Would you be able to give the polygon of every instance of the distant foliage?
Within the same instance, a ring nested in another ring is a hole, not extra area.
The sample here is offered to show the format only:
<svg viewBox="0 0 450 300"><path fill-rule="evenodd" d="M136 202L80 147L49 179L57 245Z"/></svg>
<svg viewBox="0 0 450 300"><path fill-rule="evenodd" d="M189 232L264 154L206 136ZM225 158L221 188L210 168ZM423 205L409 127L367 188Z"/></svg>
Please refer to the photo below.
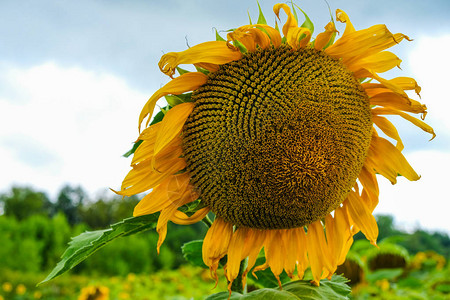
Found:
<svg viewBox="0 0 450 300"><path fill-rule="evenodd" d="M12 187L10 192L5 194L0 195L0 205L2 206L3 210L5 216L14 216L18 220L22 220L34 215L39 215L50 216L52 212L52 204L46 194L42 192L35 192L32 188L26 187Z"/></svg>
<svg viewBox="0 0 450 300"><path fill-rule="evenodd" d="M138 201L138 198L104 197L92 202L80 187L65 186L59 193L55 202L51 202L45 194L26 187L13 187L9 193L0 195L0 204L5 214L0 215L0 270L8 269L25 272L41 272L50 270L57 264L66 248L70 238L76 236L85 231L108 228L110 224L115 223L131 216L134 207ZM150 231L120 239L102 249L73 270L76 273L106 275L125 275L131 272L138 273L148 273L164 269L174 269L186 263L181 253L181 247L184 243L194 239L203 239L207 227L200 223L192 226L180 226L173 224L169 224L170 233L167 237L158 256L156 250L158 236L155 231Z"/></svg>

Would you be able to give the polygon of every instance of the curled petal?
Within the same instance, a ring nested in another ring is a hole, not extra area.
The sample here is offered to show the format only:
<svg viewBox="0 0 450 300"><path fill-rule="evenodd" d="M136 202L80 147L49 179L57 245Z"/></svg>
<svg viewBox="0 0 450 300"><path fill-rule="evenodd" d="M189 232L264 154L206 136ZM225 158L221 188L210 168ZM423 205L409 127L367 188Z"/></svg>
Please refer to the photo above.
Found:
<svg viewBox="0 0 450 300"><path fill-rule="evenodd" d="M207 207L200 209L197 211L191 216L190 217L186 215L186 214L182 212L177 210L170 218L170 222L171 221L176 224L181 225L188 225L196 223L200 221L209 213L210 209Z"/></svg>
<svg viewBox="0 0 450 300"><path fill-rule="evenodd" d="M376 108L372 109L372 114L377 115L398 115L414 124L415 125L425 131L433 135L431 139L434 139L436 135L434 132L433 128L424 122L416 118L415 118L408 114L401 111L389 108Z"/></svg>
<svg viewBox="0 0 450 300"><path fill-rule="evenodd" d="M393 92L389 89L383 88L377 88L375 89L366 89L366 93L367 93L369 97L369 101L371 105L383 106L386 107L407 112L416 113L426 114L427 110L426 106L415 100L405 97Z"/></svg>
<svg viewBox="0 0 450 300"><path fill-rule="evenodd" d="M333 22L329 22L325 27L325 31L317 35L317 36L314 42L314 48L317 50L321 50L329 43L331 39L337 31Z"/></svg>
<svg viewBox="0 0 450 300"><path fill-rule="evenodd" d="M421 88L417 83L415 79L408 77L398 77L390 80L388 81L391 83L401 87L404 90L414 90L418 96L420 94Z"/></svg>
<svg viewBox="0 0 450 300"><path fill-rule="evenodd" d="M289 31L287 36L286 37L287 42L292 48L297 49L304 48L309 42L311 37L311 33L310 29L301 27L297 28L296 28Z"/></svg>
<svg viewBox="0 0 450 300"><path fill-rule="evenodd" d="M345 12L339 9L337 9L336 12L336 19L342 23L346 23L346 27L343 36L354 32L355 30L355 29L348 16Z"/></svg>
<svg viewBox="0 0 450 300"><path fill-rule="evenodd" d="M278 4L274 5L273 10L277 17L280 19L279 14L280 9L283 9L286 14L288 18L282 29L283 34L286 38L288 35L289 31L296 29L298 26L298 24L288 5L283 3L282 4Z"/></svg>
<svg viewBox="0 0 450 300"><path fill-rule="evenodd" d="M181 64L187 64L208 63L221 65L241 58L242 54L235 48L230 46L227 42L221 41L210 41L192 47L181 52L171 52L162 56L158 65L163 73L172 77L175 73L176 67Z"/></svg>

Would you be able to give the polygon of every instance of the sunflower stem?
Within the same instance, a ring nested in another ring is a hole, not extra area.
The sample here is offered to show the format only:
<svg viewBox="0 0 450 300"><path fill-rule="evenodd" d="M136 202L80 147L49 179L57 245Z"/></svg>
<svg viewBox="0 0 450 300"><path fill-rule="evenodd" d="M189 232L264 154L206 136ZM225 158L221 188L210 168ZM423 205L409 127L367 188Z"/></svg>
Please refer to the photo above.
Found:
<svg viewBox="0 0 450 300"><path fill-rule="evenodd" d="M243 279L243 277L242 276L244 271L247 266L247 258L241 261L238 275L231 285L231 291L237 292L243 294L244 294Z"/></svg>

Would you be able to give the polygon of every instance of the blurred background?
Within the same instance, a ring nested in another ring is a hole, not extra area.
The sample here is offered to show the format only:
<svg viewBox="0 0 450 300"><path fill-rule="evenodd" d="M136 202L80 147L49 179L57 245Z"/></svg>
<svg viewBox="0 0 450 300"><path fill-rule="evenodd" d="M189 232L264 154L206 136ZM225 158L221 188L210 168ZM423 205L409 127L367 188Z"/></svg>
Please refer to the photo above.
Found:
<svg viewBox="0 0 450 300"><path fill-rule="evenodd" d="M0 299L76 299L88 286L101 293L100 286L107 289L111 299L188 299L215 292L207 271L185 264L179 247L186 241L203 238L206 228L203 224L182 227L173 225L158 257L156 251L157 233L149 232L119 240L101 250L68 274L44 286L35 287L55 265L71 237L87 230L102 229L129 216L140 197L121 199L107 189L117 189L129 168L130 160L121 156L131 147L138 134L137 118L142 106L151 94L170 80L158 70L157 64L162 54L186 48L214 38L214 27L220 32L249 23L247 11L255 22L258 16L257 1L180 1L17 1L1 0L0 5L0 241ZM355 296L364 299L380 293L397 297L446 297L450 291L448 259L450 251L448 211L450 205L446 175L450 167L450 100L446 91L450 61L448 50L450 46L450 2L443 0L354 1L328 0L332 11L339 8L348 13L356 29L363 29L375 24L386 24L392 32L403 32L415 41L402 43L392 49L403 61L401 70L390 71L384 77L405 76L414 77L422 87L421 100L430 109L425 122L434 127L437 137L429 143L430 135L399 118L392 117L405 144L404 154L422 178L416 183L402 179L394 186L380 177L380 203L376 210L380 228L380 243L392 261L381 267L372 261L382 261L363 240L356 243L350 255L359 267L347 263L349 268L359 274ZM295 1L309 16L315 25L315 36L331 19L326 1ZM259 2L269 24L276 23L271 7L277 2L263 0ZM341 34L345 26L337 24ZM193 284L183 284L187 277ZM222 291L227 283L220 282Z"/></svg>

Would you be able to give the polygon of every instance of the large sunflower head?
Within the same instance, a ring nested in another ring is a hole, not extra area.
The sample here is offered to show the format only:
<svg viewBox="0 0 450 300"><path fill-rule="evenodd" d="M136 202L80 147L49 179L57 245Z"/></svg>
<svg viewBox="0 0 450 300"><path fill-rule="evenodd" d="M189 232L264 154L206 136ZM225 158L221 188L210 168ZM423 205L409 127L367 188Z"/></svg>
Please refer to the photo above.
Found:
<svg viewBox="0 0 450 300"><path fill-rule="evenodd" d="M406 94L405 90L421 91L414 78L402 77L387 80L377 75L400 65L400 58L385 50L409 38L401 33L393 34L383 24L356 31L345 12L337 10L335 18L346 26L342 36L335 42L337 30L333 21L327 24L324 31L312 39L313 27L308 17L300 27L288 4L276 4L273 9L278 19L282 10L288 17L281 30L267 25L261 12L257 24L246 25L229 32L226 40L217 35L217 40L203 43L177 53L173 52L163 55L159 64L160 70L173 78L147 101L139 117L139 126L147 118L146 127L138 137L139 145L131 162L132 169L126 177L119 194L127 196L151 190L135 208L134 215L160 213L157 229L159 235L158 250L166 236L168 220L180 224L189 224L200 221L211 211L216 217L203 242L203 259L214 275L221 258L227 255L226 276L230 283L238 276L240 262L248 257L246 273L254 267L258 255L263 247L266 263L253 269L257 271L270 267L277 280L283 269L291 277L296 273L301 279L306 268L310 267L316 284L323 278L330 277L344 260L355 234L361 230L374 245L378 234L377 225L372 213L378 201L377 173L394 183L400 174L410 180L420 179L402 155L403 145L395 127L384 115L397 115L434 135L433 129L410 114L426 114L426 107ZM156 101L165 95L169 104L161 121L157 118L150 123ZM184 64L193 64L198 72L189 72L178 67ZM188 213L179 208L193 202L199 204ZM378 135L379 130L396 144Z"/></svg>

